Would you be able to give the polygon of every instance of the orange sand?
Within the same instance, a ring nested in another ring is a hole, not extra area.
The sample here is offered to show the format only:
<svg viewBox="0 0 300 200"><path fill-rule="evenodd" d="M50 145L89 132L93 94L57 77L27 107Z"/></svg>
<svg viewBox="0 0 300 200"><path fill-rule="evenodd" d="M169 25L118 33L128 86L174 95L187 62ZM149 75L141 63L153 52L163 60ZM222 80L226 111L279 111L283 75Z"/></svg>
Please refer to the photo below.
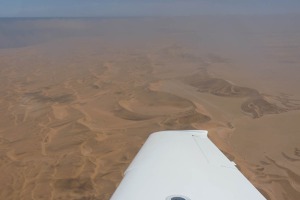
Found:
<svg viewBox="0 0 300 200"><path fill-rule="evenodd" d="M65 39L57 39L50 42L9 49L0 49L0 111L0 182L1 188L0 199L108 199L116 188L122 178L122 174L150 133L161 130L178 129L209 129L209 136L228 157L236 162L241 170L256 187L270 200L292 199L296 200L300 198L300 104L296 87L293 79L281 87L294 94L280 94L277 87L271 85L281 80L271 77L254 81L256 75L253 71L250 79L240 77L246 77L247 70L234 70L238 62L234 66L228 59L212 54L194 53L168 41L161 43L159 41L147 49L139 47L131 48L126 43L119 46L95 37L76 37ZM267 82L269 87L264 87Z"/></svg>

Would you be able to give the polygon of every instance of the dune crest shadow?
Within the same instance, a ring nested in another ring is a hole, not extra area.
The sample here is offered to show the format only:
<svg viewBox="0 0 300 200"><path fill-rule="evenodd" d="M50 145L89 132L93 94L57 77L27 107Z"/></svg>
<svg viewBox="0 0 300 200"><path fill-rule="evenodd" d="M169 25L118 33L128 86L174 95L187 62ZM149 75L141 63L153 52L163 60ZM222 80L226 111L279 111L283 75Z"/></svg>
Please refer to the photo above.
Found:
<svg viewBox="0 0 300 200"><path fill-rule="evenodd" d="M201 74L196 74L185 78L183 81L190 85L197 88L199 92L205 93L209 93L213 95L224 97L237 98L246 98L246 101L241 104L241 110L247 114L251 115L254 118L258 118L264 115L269 114L277 114L294 110L300 110L300 105L292 101L296 101L298 100L293 100L286 96L280 97L272 97L262 94L255 89L235 85L232 83L226 80L218 78L212 78L206 73L205 75Z"/></svg>

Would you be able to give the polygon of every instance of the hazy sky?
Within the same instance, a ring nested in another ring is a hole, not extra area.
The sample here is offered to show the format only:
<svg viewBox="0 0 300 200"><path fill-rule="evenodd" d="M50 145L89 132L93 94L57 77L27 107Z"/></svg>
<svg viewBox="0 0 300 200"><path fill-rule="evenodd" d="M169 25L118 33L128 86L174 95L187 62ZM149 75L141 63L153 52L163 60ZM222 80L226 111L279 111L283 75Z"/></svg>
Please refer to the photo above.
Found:
<svg viewBox="0 0 300 200"><path fill-rule="evenodd" d="M169 16L184 15L218 14L263 14L300 13L300 0L0 0L0 17L20 17L24 16L29 17L66 17L95 16L149 16L165 15Z"/></svg>

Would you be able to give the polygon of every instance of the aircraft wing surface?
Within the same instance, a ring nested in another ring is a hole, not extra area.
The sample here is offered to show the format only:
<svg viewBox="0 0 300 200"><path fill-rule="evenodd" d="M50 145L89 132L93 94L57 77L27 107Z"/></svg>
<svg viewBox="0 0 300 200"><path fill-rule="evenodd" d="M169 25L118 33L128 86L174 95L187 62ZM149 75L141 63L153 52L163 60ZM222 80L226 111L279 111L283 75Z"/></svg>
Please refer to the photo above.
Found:
<svg viewBox="0 0 300 200"><path fill-rule="evenodd" d="M243 175L227 157L211 142L207 136L207 131L192 130L190 131L164 131L151 134L133 161L125 172L124 178L111 198L111 200L266 200L258 191Z"/></svg>

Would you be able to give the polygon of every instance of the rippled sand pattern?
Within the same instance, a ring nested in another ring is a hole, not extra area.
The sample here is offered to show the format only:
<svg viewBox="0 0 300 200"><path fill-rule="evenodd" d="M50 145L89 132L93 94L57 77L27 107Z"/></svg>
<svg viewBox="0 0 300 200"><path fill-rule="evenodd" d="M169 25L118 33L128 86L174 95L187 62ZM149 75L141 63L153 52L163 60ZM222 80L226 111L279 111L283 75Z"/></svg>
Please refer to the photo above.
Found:
<svg viewBox="0 0 300 200"><path fill-rule="evenodd" d="M1 81L3 85L1 103L1 173L0 177L1 185L1 199L108 199L122 177L123 172L149 133L159 130L192 128L193 123L201 124L210 121L210 117L196 111L197 106L190 100L164 92L152 91L148 85L156 79L152 72L151 60L142 55L119 55L111 61L115 54L100 55L96 62L88 63L84 59L77 63L73 61L73 57L66 61L64 69L46 62L44 56L38 53L39 47L21 49L17 54L8 52L2 60L2 66ZM15 63L11 65L10 55L15 59ZM43 66L35 66L35 63L42 63ZM27 53L25 61L21 58Z"/></svg>

